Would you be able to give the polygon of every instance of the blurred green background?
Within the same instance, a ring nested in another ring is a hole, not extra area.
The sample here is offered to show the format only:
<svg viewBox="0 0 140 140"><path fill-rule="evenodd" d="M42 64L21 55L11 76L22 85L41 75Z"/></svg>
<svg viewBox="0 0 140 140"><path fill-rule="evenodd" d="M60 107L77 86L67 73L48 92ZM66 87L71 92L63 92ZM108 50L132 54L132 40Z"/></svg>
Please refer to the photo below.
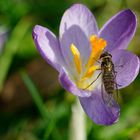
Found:
<svg viewBox="0 0 140 140"><path fill-rule="evenodd" d="M0 45L0 119L0 140L65 140L69 139L70 126L70 122L72 114L72 105L74 104L76 97L68 93L62 88L60 86L57 79L58 73L41 58L35 47L32 37L32 27L37 24L48 27L50 29L58 36L59 24L64 11L74 3L82 3L88 6L94 14L100 27L112 16L122 9L130 8L132 10L136 13L138 20L138 27L135 36L129 46L129 50L140 56L140 2L139 0L66 0L0 0L0 36L3 35L4 45ZM128 87L120 91L120 97L121 113L119 122L117 124L110 126L99 126L95 124L86 116L86 132L87 140L140 140L140 77L138 76L134 82Z"/></svg>

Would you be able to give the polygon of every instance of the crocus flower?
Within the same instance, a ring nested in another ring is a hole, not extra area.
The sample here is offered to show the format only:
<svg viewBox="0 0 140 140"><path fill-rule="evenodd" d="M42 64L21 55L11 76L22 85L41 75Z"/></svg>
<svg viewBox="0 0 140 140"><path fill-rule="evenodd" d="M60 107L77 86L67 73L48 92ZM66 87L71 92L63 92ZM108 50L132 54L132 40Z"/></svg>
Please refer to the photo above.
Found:
<svg viewBox="0 0 140 140"><path fill-rule="evenodd" d="M5 27L0 27L0 54L1 54L5 43L7 39L8 33L9 32L5 29L3 28Z"/></svg>
<svg viewBox="0 0 140 140"><path fill-rule="evenodd" d="M97 76L99 72L96 59L98 60L103 51L107 51L112 55L112 59L115 66L115 71L117 71L116 80L119 89L123 88L129 85L136 77L139 71L139 67L140 65L138 57L132 53L126 50L126 49L134 34L136 29L136 17L131 10L125 10L118 13L114 16L99 30L98 29L95 18L94 17L87 7L81 4L75 4L67 10L66 10L62 18L60 25L59 34L59 39L48 29L39 25L36 25L33 30L33 37L37 48L40 53L45 60L59 72L59 80L61 84L66 90L75 95L79 98L81 104L84 110L91 119L97 124L106 125L110 125L117 122L120 113L120 109L118 104L113 100L113 105L105 104L102 98L101 93L101 75L90 87L86 88ZM122 65L122 67L116 67Z"/></svg>

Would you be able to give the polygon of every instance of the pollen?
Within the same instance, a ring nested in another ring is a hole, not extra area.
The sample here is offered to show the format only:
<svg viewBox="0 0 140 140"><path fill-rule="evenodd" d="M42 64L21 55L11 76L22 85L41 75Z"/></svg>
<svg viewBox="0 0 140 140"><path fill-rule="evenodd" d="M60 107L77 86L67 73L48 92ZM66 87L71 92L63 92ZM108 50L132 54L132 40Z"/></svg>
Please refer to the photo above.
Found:
<svg viewBox="0 0 140 140"><path fill-rule="evenodd" d="M97 36L93 35L91 36L90 37L91 51L91 52L87 65L87 67L91 67L93 64L94 66L94 64L99 58L102 52L106 46L107 45L106 40L105 40L102 38L98 38Z"/></svg>
<svg viewBox="0 0 140 140"><path fill-rule="evenodd" d="M100 69L100 66L98 65L94 65L89 68L88 69L82 79L83 80L84 80L91 77L93 75L94 71Z"/></svg>
<svg viewBox="0 0 140 140"><path fill-rule="evenodd" d="M90 36L91 52L90 56L89 57L88 61L86 65L87 70L86 71L83 77L83 79L88 78L90 78L93 74L95 70L99 69L99 66L95 66L96 61L98 60L102 52L106 46L107 45L106 40L105 40L102 38L97 37L96 35L91 35L93 36Z"/></svg>
<svg viewBox="0 0 140 140"><path fill-rule="evenodd" d="M80 74L82 70L81 66L82 64L79 50L78 50L74 44L71 44L70 47L70 49L73 55L75 66L77 70L78 73Z"/></svg>
<svg viewBox="0 0 140 140"><path fill-rule="evenodd" d="M82 89L89 86L91 83L94 73L96 70L100 70L102 68L100 68L101 66L96 63L99 59L99 58L107 44L106 40L95 35L91 35L89 39L91 48L91 51L88 59L86 64L82 64L81 56L79 55L81 55L79 50L78 49L73 43L70 45L70 49L72 53L73 57L74 64L77 72L78 72L79 76L78 80L76 80L76 83L78 87ZM93 90L94 86L92 86L87 89L89 90ZM82 55L84 55L83 53Z"/></svg>

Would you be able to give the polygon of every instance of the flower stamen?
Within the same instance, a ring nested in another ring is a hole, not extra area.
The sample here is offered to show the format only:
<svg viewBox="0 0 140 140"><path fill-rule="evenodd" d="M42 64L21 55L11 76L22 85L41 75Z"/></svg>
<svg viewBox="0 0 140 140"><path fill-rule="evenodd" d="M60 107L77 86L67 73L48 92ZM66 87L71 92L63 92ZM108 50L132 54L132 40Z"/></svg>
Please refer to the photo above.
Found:
<svg viewBox="0 0 140 140"><path fill-rule="evenodd" d="M106 40L105 40L102 38L97 37L99 36L93 35L91 36L90 36L91 52L87 62L85 65L84 69L82 71L82 62L79 50L78 49L73 43L70 45L70 49L72 53L74 61L75 66L77 71L80 76L76 82L78 87L83 89L83 87L85 87L89 85L91 83L92 79L91 79L95 71L100 69L100 65L97 65L95 64L98 60L102 52L106 46L107 45ZM93 88L91 88L91 87L87 89L89 90Z"/></svg>
<svg viewBox="0 0 140 140"><path fill-rule="evenodd" d="M83 77L84 78L90 78L93 74L95 70L99 69L99 66L96 66L94 65L95 63L99 58L102 52L106 46L107 45L106 40L102 39L104 38L99 38L95 35L91 35L93 36L90 36L91 52L90 56L86 65L87 69Z"/></svg>
<svg viewBox="0 0 140 140"><path fill-rule="evenodd" d="M89 67L87 71L83 77L82 76L82 80L84 80L91 77L93 74L95 70L100 69L100 66L98 65L94 65L90 67Z"/></svg>
<svg viewBox="0 0 140 140"><path fill-rule="evenodd" d="M95 60L98 60L102 52L106 46L107 45L106 41L102 38L99 38L95 35L91 35L93 36L90 36L90 40L91 48L92 49L91 52L87 65L87 67L89 67L93 65L95 65L93 64L97 61Z"/></svg>
<svg viewBox="0 0 140 140"><path fill-rule="evenodd" d="M82 64L79 50L78 50L74 44L72 43L70 46L71 51L73 55L75 65L78 72L80 74L82 70L81 66Z"/></svg>

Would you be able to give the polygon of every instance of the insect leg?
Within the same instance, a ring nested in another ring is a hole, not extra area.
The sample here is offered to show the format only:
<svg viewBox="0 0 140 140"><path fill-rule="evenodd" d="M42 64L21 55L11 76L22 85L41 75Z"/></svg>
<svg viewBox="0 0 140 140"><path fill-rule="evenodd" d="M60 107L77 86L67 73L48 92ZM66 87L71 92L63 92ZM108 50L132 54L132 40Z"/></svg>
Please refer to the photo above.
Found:
<svg viewBox="0 0 140 140"><path fill-rule="evenodd" d="M94 58L93 58L97 63L101 64L101 62L97 60Z"/></svg>
<svg viewBox="0 0 140 140"><path fill-rule="evenodd" d="M115 92L117 93L112 95L117 95L115 96L114 97L118 103L119 94L118 85L116 81L116 78L114 83L115 85L114 84L115 88Z"/></svg>
<svg viewBox="0 0 140 140"><path fill-rule="evenodd" d="M115 68L119 67L117 68L122 67L124 66L124 65L123 64L121 65L115 66Z"/></svg>
<svg viewBox="0 0 140 140"><path fill-rule="evenodd" d="M116 88L117 90L119 85L121 87L123 85L117 84L116 80L117 72L118 71L113 70L114 74L115 83L117 88Z"/></svg>
<svg viewBox="0 0 140 140"><path fill-rule="evenodd" d="M94 81L93 81L85 88L82 90L86 90L88 88L98 79L102 72L99 73L99 74Z"/></svg>

